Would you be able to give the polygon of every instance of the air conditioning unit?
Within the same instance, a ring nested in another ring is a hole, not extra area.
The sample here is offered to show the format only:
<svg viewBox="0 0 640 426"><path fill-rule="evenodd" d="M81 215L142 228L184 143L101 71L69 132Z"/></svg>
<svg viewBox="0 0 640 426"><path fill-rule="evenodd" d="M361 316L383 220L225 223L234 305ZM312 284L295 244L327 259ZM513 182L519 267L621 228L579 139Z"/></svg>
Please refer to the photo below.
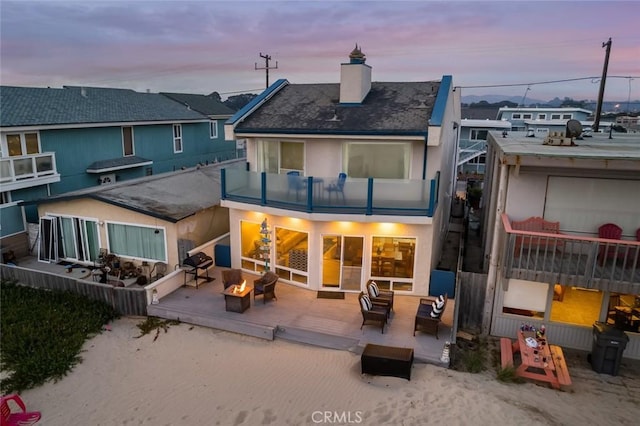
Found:
<svg viewBox="0 0 640 426"><path fill-rule="evenodd" d="M111 184L116 182L116 176L113 172L112 174L108 174L102 175L99 177L99 184L102 185Z"/></svg>

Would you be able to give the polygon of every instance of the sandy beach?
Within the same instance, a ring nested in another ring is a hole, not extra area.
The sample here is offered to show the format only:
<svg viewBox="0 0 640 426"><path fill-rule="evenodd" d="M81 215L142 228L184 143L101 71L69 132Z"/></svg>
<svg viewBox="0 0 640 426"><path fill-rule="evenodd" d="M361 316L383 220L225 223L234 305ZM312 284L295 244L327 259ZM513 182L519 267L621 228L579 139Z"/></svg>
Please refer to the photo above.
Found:
<svg viewBox="0 0 640 426"><path fill-rule="evenodd" d="M424 425L445 423L451 425L636 425L640 414L640 376L621 373L617 376L600 375L586 368L571 369L574 385L568 390L558 391L535 383L507 384L496 381L494 371L477 374L463 373L426 364L414 363L411 380L360 374L360 357L356 354L276 340L270 341L184 324L174 325L157 336L155 332L138 338L140 318L124 318L116 321L105 331L86 343L82 361L65 379L22 393L28 408L41 411L44 417L39 424L48 425L308 425L316 424Z"/></svg>

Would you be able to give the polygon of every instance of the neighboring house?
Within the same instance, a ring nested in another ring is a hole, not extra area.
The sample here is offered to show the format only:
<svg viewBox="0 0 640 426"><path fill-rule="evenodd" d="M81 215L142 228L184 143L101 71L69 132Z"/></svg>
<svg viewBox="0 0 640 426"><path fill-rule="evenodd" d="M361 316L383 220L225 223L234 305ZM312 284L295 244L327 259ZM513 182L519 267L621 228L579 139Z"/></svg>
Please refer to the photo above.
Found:
<svg viewBox="0 0 640 426"><path fill-rule="evenodd" d="M1 112L0 127L0 181L2 194L0 240L3 253L13 250L18 256L27 254L30 249L26 234L27 223L38 223L36 205L17 206L19 202L40 199L73 191L203 164L236 157L235 143L225 142L221 131L212 140L212 119L205 115L163 95L137 92L125 89L82 87L44 88L1 86L0 91Z"/></svg>
<svg viewBox="0 0 640 426"><path fill-rule="evenodd" d="M38 206L40 221L40 234L36 242L39 261L50 262L65 261L89 266L96 262L101 252L117 255L123 261L133 262L137 266L147 263L164 263L171 272L185 259L188 251L228 232L229 224L227 208L220 207L220 168L244 166L245 161L239 160L135 179L129 181L77 191L34 201Z"/></svg>
<svg viewBox="0 0 640 426"><path fill-rule="evenodd" d="M535 130L536 135L543 137L550 132L558 130L562 130L568 120L577 120L586 125L592 123L587 121L593 112L585 109L572 107L562 108L546 108L542 107L538 108L516 107L501 107L498 111L496 119L511 122L511 131L526 131L530 128Z"/></svg>
<svg viewBox="0 0 640 426"><path fill-rule="evenodd" d="M458 147L458 160L457 164L458 176L473 175L483 175L485 172L486 148L486 143L487 135L490 130L511 130L511 123L499 120L462 119L460 122Z"/></svg>
<svg viewBox="0 0 640 426"><path fill-rule="evenodd" d="M607 134L595 134L590 138L580 140L527 137L525 133L510 132L506 135L491 131L488 138L487 173L485 181L485 249L488 278L483 329L493 335L512 337L523 323L545 325L551 342L562 346L590 351L593 343L593 324L597 321L609 323L625 330L630 339L623 356L640 360L640 308L640 234L640 135L617 133L610 139ZM620 240L612 240L612 235L599 233L599 227L611 222L622 229ZM543 218L546 223L535 220L519 223L533 217ZM534 235L525 231L538 231Z"/></svg>
<svg viewBox="0 0 640 426"><path fill-rule="evenodd" d="M362 291L368 279L375 279L380 286L409 294L425 295L429 292L430 272L438 266L447 229L455 176L456 139L460 102L449 75L437 81L411 82L371 82L371 71L358 47L350 55L350 62L341 64L340 84L292 84L285 80L278 80L226 123L227 138L246 138L248 171L223 170L223 206L229 207L232 266L251 272L272 269L285 281L313 290ZM268 229L266 240L259 231L265 218Z"/></svg>
<svg viewBox="0 0 640 426"><path fill-rule="evenodd" d="M231 118L236 111L233 110L218 100L218 98L212 94L208 95L190 94L161 92L162 95L181 103L191 109L199 112L210 118L209 127L209 136L212 141L218 142L222 140L224 143L224 123L227 119ZM233 149L238 141L232 140L226 141L230 150ZM244 152L238 152L236 158L244 156ZM235 147L240 151L243 147ZM224 160L229 159L224 157L219 160Z"/></svg>

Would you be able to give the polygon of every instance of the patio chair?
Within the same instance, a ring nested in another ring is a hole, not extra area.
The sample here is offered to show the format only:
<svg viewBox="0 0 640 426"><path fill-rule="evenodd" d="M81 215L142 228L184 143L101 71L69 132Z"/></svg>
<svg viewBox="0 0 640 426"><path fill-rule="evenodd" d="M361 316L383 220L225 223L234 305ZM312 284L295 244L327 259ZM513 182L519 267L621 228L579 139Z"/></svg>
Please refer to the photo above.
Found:
<svg viewBox="0 0 640 426"><path fill-rule="evenodd" d="M381 333L384 333L384 326L387 322L389 316L390 308L386 305L374 304L364 292L360 292L359 297L358 297L363 319L361 326L361 328L368 322L372 322L381 325Z"/></svg>
<svg viewBox="0 0 640 426"><path fill-rule="evenodd" d="M335 193L337 198L338 194L341 194L344 203L345 201L344 188L347 176L347 173L341 172L336 180L328 185L325 189L328 193L329 202L331 200L332 194Z"/></svg>
<svg viewBox="0 0 640 426"><path fill-rule="evenodd" d="M256 295L263 295L263 305L267 299L273 299L277 300L275 292L275 287L279 277L275 272L267 271L263 276L258 279L254 280L254 302Z"/></svg>
<svg viewBox="0 0 640 426"><path fill-rule="evenodd" d="M390 290L380 290L377 284L374 280L369 280L366 285L367 294L368 294L373 303L380 303L389 305L390 310L393 310L394 292Z"/></svg>
<svg viewBox="0 0 640 426"><path fill-rule="evenodd" d="M607 260L611 258L619 258L624 257L625 250L610 243L601 243L599 247L598 258L598 263L602 266L604 266ZM621 240L622 234L622 228L615 224L611 223L601 225L598 229L598 237L601 238L615 240Z"/></svg>
<svg viewBox="0 0 640 426"><path fill-rule="evenodd" d="M241 285L244 280L242 276L242 271L239 269L231 269L227 270L222 270L222 278L224 289L226 289L234 285Z"/></svg>
<svg viewBox="0 0 640 426"><path fill-rule="evenodd" d="M299 201L299 196L300 192L306 190L306 180L300 176L300 171L288 171L287 174L287 181L288 185L287 198L293 190L296 194L296 201Z"/></svg>
<svg viewBox="0 0 640 426"><path fill-rule="evenodd" d="M414 325L414 337L416 331L422 331L430 334L434 334L438 340L438 330L442 314L444 312L448 298L447 293L436 298L421 298L415 318Z"/></svg>
<svg viewBox="0 0 640 426"><path fill-rule="evenodd" d="M0 401L1 425L4 426L28 426L37 423L41 418L41 413L38 411L27 411L25 404L18 394L10 394L12 395L2 396Z"/></svg>

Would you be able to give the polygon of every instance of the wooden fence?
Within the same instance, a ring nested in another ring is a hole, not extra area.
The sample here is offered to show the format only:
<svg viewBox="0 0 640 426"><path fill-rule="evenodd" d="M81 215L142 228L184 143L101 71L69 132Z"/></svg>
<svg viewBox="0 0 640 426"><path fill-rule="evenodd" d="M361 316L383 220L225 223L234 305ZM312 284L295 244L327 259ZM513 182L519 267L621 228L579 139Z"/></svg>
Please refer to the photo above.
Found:
<svg viewBox="0 0 640 426"><path fill-rule="evenodd" d="M483 311L485 300L487 281L487 274L458 271L459 277L459 284L456 295L456 305L459 305L457 321L459 330L465 330L474 333L480 333L482 327Z"/></svg>
<svg viewBox="0 0 640 426"><path fill-rule="evenodd" d="M68 291L80 294L90 299L102 301L113 307L120 315L147 316L147 302L145 289L141 287L132 288L122 287L115 287L111 285L70 278L45 272L0 264L0 275L3 280L12 280L24 285L36 288L61 291Z"/></svg>

